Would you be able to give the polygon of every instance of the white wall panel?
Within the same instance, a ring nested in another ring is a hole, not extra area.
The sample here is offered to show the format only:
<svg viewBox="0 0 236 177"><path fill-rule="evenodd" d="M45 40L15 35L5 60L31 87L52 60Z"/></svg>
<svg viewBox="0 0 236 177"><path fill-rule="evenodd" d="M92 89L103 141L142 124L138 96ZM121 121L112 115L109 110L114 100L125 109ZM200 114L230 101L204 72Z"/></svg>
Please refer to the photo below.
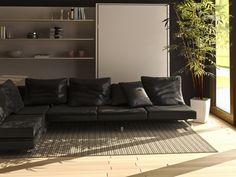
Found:
<svg viewBox="0 0 236 177"><path fill-rule="evenodd" d="M163 50L166 45L167 46L169 41L168 36L168 32L162 21L168 17L168 5L164 4L122 4L97 4L97 77L111 77L113 82L120 82L140 80L140 76L144 75L153 76L169 76L169 69L168 50Z"/></svg>

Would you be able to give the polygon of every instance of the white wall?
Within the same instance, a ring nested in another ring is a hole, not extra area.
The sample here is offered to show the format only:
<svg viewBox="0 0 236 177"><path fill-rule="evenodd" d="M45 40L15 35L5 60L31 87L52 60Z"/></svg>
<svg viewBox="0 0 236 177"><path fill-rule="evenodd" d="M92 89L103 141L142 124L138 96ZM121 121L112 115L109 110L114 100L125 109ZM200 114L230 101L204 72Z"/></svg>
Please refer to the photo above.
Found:
<svg viewBox="0 0 236 177"><path fill-rule="evenodd" d="M154 4L156 5L148 4L97 4L97 27L98 25L97 34L97 77L111 77L112 82L131 81L140 80L140 76L144 75L153 76L169 76L169 67L168 54L167 50L163 50L165 46L167 46L169 42L168 36L168 32L162 21L168 17L168 5Z"/></svg>

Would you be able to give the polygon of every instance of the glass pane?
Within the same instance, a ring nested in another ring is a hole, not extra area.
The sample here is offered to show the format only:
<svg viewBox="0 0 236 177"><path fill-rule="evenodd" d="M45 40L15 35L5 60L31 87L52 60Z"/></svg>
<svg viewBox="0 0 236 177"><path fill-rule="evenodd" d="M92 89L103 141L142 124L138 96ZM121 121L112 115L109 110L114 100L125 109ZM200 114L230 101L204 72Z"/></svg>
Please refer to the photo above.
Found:
<svg viewBox="0 0 236 177"><path fill-rule="evenodd" d="M229 68L219 67L216 71L216 105L219 108L225 111L230 113L230 70Z"/></svg>
<svg viewBox="0 0 236 177"><path fill-rule="evenodd" d="M230 63L229 36L229 1L227 0L216 0L216 4L219 4L222 8L223 6L221 13L228 14L224 20L224 27L226 28L220 28L217 30L216 45L216 62L218 69L217 67L216 74L216 106L221 109L225 111L230 113Z"/></svg>

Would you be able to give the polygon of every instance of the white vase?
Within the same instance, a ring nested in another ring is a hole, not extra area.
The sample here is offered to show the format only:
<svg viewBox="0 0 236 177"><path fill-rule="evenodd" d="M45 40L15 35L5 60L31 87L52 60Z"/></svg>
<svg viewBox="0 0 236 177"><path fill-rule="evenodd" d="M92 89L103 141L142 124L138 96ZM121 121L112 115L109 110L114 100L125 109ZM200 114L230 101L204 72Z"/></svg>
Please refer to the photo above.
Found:
<svg viewBox="0 0 236 177"><path fill-rule="evenodd" d="M206 123L208 119L210 110L210 100L211 102L210 98L205 98L202 100L197 98L193 98L190 100L191 108L197 112L197 119L194 119L194 122L202 123Z"/></svg>

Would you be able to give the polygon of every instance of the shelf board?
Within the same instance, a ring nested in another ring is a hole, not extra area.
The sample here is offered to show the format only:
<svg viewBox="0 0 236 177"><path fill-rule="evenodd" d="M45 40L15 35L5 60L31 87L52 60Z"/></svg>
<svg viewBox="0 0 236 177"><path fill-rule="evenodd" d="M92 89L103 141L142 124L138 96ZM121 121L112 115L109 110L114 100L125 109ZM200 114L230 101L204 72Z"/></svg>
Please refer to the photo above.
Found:
<svg viewBox="0 0 236 177"><path fill-rule="evenodd" d="M52 38L40 38L36 39L20 38L13 38L9 39L0 39L0 41L93 41L96 39L94 38L60 38L56 39Z"/></svg>
<svg viewBox="0 0 236 177"><path fill-rule="evenodd" d="M96 20L92 19L86 19L76 20L72 20L62 19L64 20L58 19L0 19L0 22L93 22Z"/></svg>
<svg viewBox="0 0 236 177"><path fill-rule="evenodd" d="M26 57L12 58L14 57L0 57L0 60L13 60L11 59L16 60L94 60L94 57L56 57L42 58Z"/></svg>

